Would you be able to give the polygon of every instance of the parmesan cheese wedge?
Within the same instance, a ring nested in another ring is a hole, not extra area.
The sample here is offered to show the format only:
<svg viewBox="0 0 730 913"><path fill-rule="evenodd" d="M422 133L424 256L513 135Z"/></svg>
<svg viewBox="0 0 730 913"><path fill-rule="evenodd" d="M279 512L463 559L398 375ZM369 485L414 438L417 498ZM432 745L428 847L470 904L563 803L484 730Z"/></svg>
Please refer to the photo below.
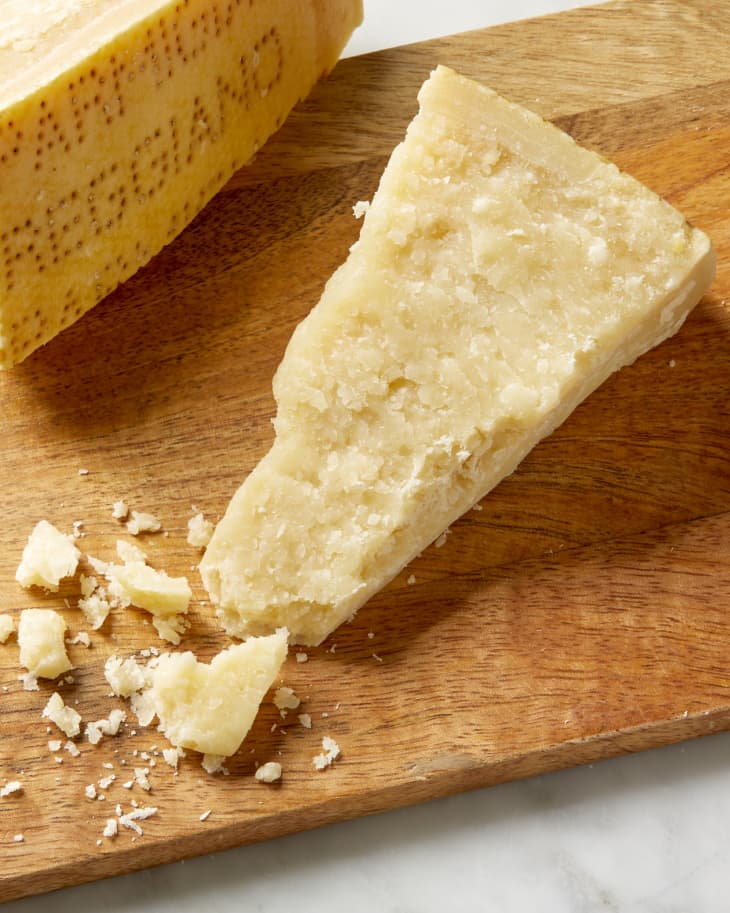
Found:
<svg viewBox="0 0 730 913"><path fill-rule="evenodd" d="M711 283L715 258L709 239L651 191L540 118L474 82L440 66L420 91L420 111L388 164L349 258L330 280L318 305L295 331L273 382L277 403L275 444L234 496L200 564L203 580L228 632L239 636L285 624L297 642L316 645L519 464L525 455L608 376L675 332Z"/></svg>
<svg viewBox="0 0 730 913"><path fill-rule="evenodd" d="M173 239L279 126L297 101L306 95L318 77L333 67L343 46L362 15L361 0L62 0L55 3L0 1L0 368L15 364L84 313Z"/></svg>

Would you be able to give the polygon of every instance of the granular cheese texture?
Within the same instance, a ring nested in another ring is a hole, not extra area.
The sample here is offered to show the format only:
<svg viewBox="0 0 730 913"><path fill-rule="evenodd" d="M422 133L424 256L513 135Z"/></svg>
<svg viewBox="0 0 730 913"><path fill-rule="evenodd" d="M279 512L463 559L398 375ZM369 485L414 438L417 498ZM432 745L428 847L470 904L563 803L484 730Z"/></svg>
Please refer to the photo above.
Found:
<svg viewBox="0 0 730 913"><path fill-rule="evenodd" d="M206 519L201 512L196 511L188 521L188 529L187 542L192 546L198 548L205 548L209 542L214 530L214 525L211 521Z"/></svg>
<svg viewBox="0 0 730 913"><path fill-rule="evenodd" d="M278 781L282 775L282 766L277 762L268 762L257 768L254 776L259 781L265 783L272 783Z"/></svg>
<svg viewBox="0 0 730 913"><path fill-rule="evenodd" d="M72 538L64 534L46 520L41 520L35 526L22 553L21 561L16 572L16 580L24 587L39 586L57 593L61 579L74 575L81 553L73 543ZM0 310L2 305L0 297Z"/></svg>
<svg viewBox="0 0 730 913"><path fill-rule="evenodd" d="M228 633L243 636L286 625L294 643L318 644L520 463L527 453L607 377L677 330L713 279L715 257L708 238L652 192L535 115L441 66L420 89L420 111L386 168L349 257L330 280L319 303L295 331L273 381L277 407L274 446L235 493L200 563L202 578Z"/></svg>
<svg viewBox="0 0 730 913"><path fill-rule="evenodd" d="M156 570L138 560L133 560L121 565L107 565L106 574L109 584L109 593L123 607L132 605L150 612L153 617L153 624L161 637L175 644L179 644L184 626L183 616L187 613L192 593L186 577L172 578L162 571Z"/></svg>
<svg viewBox="0 0 730 913"><path fill-rule="evenodd" d="M241 165L246 163L323 73L331 68L361 16L361 0L236 0L226 3L209 0L88 0L23 6L23 13L0 33L0 368L16 363L82 315L174 238Z"/></svg>
<svg viewBox="0 0 730 913"><path fill-rule="evenodd" d="M334 739L329 736L324 736L322 740L322 752L314 757L312 763L316 770L323 770L330 766L340 755L340 749L338 744Z"/></svg>

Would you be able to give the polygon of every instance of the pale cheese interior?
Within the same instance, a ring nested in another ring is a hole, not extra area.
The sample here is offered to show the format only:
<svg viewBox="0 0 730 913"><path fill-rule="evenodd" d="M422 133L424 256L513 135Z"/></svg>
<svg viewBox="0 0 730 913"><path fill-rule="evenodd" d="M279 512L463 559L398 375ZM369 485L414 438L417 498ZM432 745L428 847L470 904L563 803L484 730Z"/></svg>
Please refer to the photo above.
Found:
<svg viewBox="0 0 730 913"><path fill-rule="evenodd" d="M201 562L202 576L228 630L239 635L285 624L299 642L318 643L516 466L526 453L611 373L675 331L710 283L715 259L708 239L653 193L536 116L442 67L422 87L419 113L389 162L350 257L329 282L320 302L294 334L273 384L278 404L275 445L233 498Z"/></svg>

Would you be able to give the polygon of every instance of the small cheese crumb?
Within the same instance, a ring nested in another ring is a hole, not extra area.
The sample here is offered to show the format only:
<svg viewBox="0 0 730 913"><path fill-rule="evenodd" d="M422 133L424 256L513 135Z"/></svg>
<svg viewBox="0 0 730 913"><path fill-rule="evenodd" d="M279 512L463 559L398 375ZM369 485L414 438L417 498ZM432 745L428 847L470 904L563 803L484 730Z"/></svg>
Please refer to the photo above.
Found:
<svg viewBox="0 0 730 913"><path fill-rule="evenodd" d="M129 513L129 508L124 500L121 499L114 502L112 509L112 516L113 518L121 521L126 519Z"/></svg>
<svg viewBox="0 0 730 913"><path fill-rule="evenodd" d="M3 798L13 794L19 793L23 791L23 785L18 781L8 781L4 787L0 788L0 798Z"/></svg>
<svg viewBox="0 0 730 913"><path fill-rule="evenodd" d="M146 674L133 657L123 659L119 656L113 655L108 658L104 667L105 677L115 695L123 697L129 697L146 686Z"/></svg>
<svg viewBox="0 0 730 913"><path fill-rule="evenodd" d="M126 527L129 533L133 535L150 532L158 532L161 528L161 523L153 514L132 510L130 519L126 523Z"/></svg>
<svg viewBox="0 0 730 913"><path fill-rule="evenodd" d="M65 742L63 748L73 757L78 757L81 752L77 745L69 740Z"/></svg>
<svg viewBox="0 0 730 913"><path fill-rule="evenodd" d="M148 779L149 769L147 768L139 768L135 767L134 769L135 781L142 789L148 792L151 791L151 785Z"/></svg>
<svg viewBox="0 0 730 913"><path fill-rule="evenodd" d="M157 813L158 809L155 807L134 808L130 813L120 815L118 820L121 825L136 832L140 837L143 833L142 828L136 823L140 820L144 820Z"/></svg>
<svg viewBox="0 0 730 913"><path fill-rule="evenodd" d="M221 772L225 771L223 764L225 756L205 754L202 759L202 766L206 772L212 775Z"/></svg>
<svg viewBox="0 0 730 913"><path fill-rule="evenodd" d="M5 644L10 636L16 629L14 618L9 613L0 614L0 644Z"/></svg>
<svg viewBox="0 0 730 913"><path fill-rule="evenodd" d="M78 471L78 475L81 476L86 476L89 474L89 470L86 468L79 468Z"/></svg>
<svg viewBox="0 0 730 913"><path fill-rule="evenodd" d="M91 644L90 636L87 632L81 631L76 634L74 638L68 642L72 645L82 645L89 648Z"/></svg>
<svg viewBox="0 0 730 913"><path fill-rule="evenodd" d="M297 663L303 663L307 662L309 657L306 652L296 652L296 659Z"/></svg>
<svg viewBox="0 0 730 913"><path fill-rule="evenodd" d="M286 715L286 711L290 709L296 709L300 704L300 700L291 688L283 686L277 689L274 696L273 703L281 712L283 717Z"/></svg>
<svg viewBox="0 0 730 913"><path fill-rule="evenodd" d="M172 748L167 748L162 750L162 755L165 762L172 768L177 769L179 761L181 758L185 757L185 753L183 749L178 747L174 747Z"/></svg>
<svg viewBox="0 0 730 913"><path fill-rule="evenodd" d="M257 769L255 773L255 777L258 781L266 783L271 783L281 779L282 771L281 765L277 762L267 762Z"/></svg>
<svg viewBox="0 0 730 913"><path fill-rule="evenodd" d="M42 717L48 719L53 723L70 738L78 735L80 731L81 716L77 711L70 707L66 706L60 694L54 692L48 701L42 713Z"/></svg>
<svg viewBox="0 0 730 913"><path fill-rule="evenodd" d="M47 744L50 752L55 753L61 750L62 744L62 740L59 739L55 740L49 740Z"/></svg>
<svg viewBox="0 0 730 913"><path fill-rule="evenodd" d="M21 833L19 833L14 835L13 839L15 843L20 843L24 842L24 835Z"/></svg>
<svg viewBox="0 0 730 913"><path fill-rule="evenodd" d="M101 742L102 734L96 722L87 722L85 730L85 734L87 739L90 744L95 745Z"/></svg>
<svg viewBox="0 0 730 913"><path fill-rule="evenodd" d="M98 780L98 784L99 788L105 790L109 788L116 779L116 775L111 774Z"/></svg>
<svg viewBox="0 0 730 913"><path fill-rule="evenodd" d="M39 689L38 683L36 677L31 673L29 672L18 677L23 684L24 691L38 691Z"/></svg>
<svg viewBox="0 0 730 913"><path fill-rule="evenodd" d="M60 580L74 574L81 554L70 538L62 533L54 526L47 521L41 520L35 526L23 551L20 564L16 572L16 579L22 587L40 586L52 592L58 592Z"/></svg>
<svg viewBox="0 0 730 913"><path fill-rule="evenodd" d="M310 714L304 713L297 716L300 723L303 727L310 730L312 726L312 722Z"/></svg>
<svg viewBox="0 0 730 913"><path fill-rule="evenodd" d="M85 787L85 794L86 798L91 799L91 800L96 799L97 795L96 788L94 784L90 784Z"/></svg>
<svg viewBox="0 0 730 913"><path fill-rule="evenodd" d="M199 820L202 822L206 821L210 816L212 812L213 811L209 809L205 811L199 816Z"/></svg>
<svg viewBox="0 0 730 913"><path fill-rule="evenodd" d="M188 521L188 529L187 542L192 546L198 548L205 548L209 543L214 530L214 524L210 521L205 519L202 513L193 508L194 514Z"/></svg>
<svg viewBox="0 0 730 913"><path fill-rule="evenodd" d="M335 740L328 736L323 736L322 743L323 752L313 758L313 766L318 770L323 770L331 765L340 755L340 748Z"/></svg>
<svg viewBox="0 0 730 913"><path fill-rule="evenodd" d="M413 585L416 583L416 579L415 575L411 574L407 579L407 584L409 585Z"/></svg>
<svg viewBox="0 0 730 913"><path fill-rule="evenodd" d="M356 219L359 219L366 215L370 207L370 202L361 200L355 203L352 208L353 214Z"/></svg>
<svg viewBox="0 0 730 913"><path fill-rule="evenodd" d="M118 823L116 818L108 818L106 822L103 832L103 836L109 838L116 837L118 833Z"/></svg>

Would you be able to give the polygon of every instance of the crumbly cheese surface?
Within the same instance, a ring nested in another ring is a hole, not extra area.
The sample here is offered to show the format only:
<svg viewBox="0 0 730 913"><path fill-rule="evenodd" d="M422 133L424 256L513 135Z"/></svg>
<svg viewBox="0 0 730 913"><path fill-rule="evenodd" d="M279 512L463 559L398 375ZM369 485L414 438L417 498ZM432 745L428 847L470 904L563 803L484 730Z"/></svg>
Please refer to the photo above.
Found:
<svg viewBox="0 0 730 913"><path fill-rule="evenodd" d="M35 526L22 553L21 561L16 572L16 580L24 587L38 586L57 593L61 579L71 576L75 573L81 553L74 544L71 537L64 534L46 520L41 520Z"/></svg>
<svg viewBox="0 0 730 913"><path fill-rule="evenodd" d="M64 638L66 630L66 622L58 612L50 609L26 609L21 612L18 628L18 642L20 650L20 662L34 677L55 678L74 667L66 653Z"/></svg>
<svg viewBox="0 0 730 913"><path fill-rule="evenodd" d="M294 640L315 645L356 610L449 525L517 466L522 458L608 376L675 331L712 281L715 259L709 240L655 194L535 115L445 68L438 68L420 90L420 112L390 160L349 258L330 280L318 305L296 330L273 382L278 406L275 445L234 496L201 561L202 578L228 630L239 635L287 625Z"/></svg>
<svg viewBox="0 0 730 913"><path fill-rule="evenodd" d="M161 655L152 673L152 685L148 693L164 734L173 745L221 757L228 757L237 750L252 725L262 699L273 683L287 654L287 631L280 630L270 636L250 639L220 652L209 664L199 662L191 652Z"/></svg>
<svg viewBox="0 0 730 913"><path fill-rule="evenodd" d="M0 0L0 363L0 368L15 364L85 312L174 238L239 167L246 163L323 73L331 68L362 14L361 0L252 0L222 4L207 0Z"/></svg>

